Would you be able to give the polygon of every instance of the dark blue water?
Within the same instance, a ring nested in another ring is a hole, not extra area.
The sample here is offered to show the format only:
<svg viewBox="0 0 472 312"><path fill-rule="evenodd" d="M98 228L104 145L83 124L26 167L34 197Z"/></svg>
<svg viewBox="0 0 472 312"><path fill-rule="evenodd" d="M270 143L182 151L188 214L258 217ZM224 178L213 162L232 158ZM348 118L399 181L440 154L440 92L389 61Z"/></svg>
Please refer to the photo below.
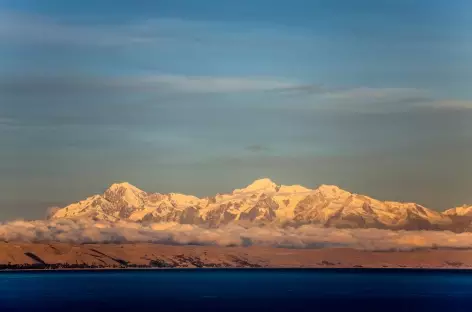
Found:
<svg viewBox="0 0 472 312"><path fill-rule="evenodd" d="M0 311L82 311L241 311L320 311L379 311L472 311L472 273L465 271L448 271L324 270L204 270L121 271L29 272L0 273Z"/></svg>

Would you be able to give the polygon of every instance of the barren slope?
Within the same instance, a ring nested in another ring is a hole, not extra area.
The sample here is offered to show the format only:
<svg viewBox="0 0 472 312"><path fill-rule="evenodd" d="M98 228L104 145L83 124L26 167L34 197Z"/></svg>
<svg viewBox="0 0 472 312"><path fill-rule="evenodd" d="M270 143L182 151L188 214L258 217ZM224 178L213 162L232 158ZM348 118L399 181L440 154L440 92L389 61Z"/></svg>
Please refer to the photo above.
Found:
<svg viewBox="0 0 472 312"><path fill-rule="evenodd" d="M376 252L342 248L310 249L294 249L251 247L179 246L148 244L93 244L75 245L59 243L46 244L10 243L0 243L0 267L15 269L21 268L98 267L112 268L121 267L249 267L276 268L332 268L339 267L350 268L354 267L375 268L401 268L405 267L424 268L472 268L472 250L422 250L399 252Z"/></svg>

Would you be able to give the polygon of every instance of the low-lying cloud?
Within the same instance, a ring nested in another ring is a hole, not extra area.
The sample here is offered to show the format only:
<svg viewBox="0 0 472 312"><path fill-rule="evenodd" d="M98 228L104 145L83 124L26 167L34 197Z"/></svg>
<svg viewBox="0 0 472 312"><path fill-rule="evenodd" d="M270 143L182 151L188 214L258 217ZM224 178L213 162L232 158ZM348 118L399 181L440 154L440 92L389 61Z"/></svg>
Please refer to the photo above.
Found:
<svg viewBox="0 0 472 312"><path fill-rule="evenodd" d="M82 220L78 221L63 219L46 221L15 221L0 224L0 240L8 242L47 242L84 243L137 243L141 242L180 245L252 246L280 247L289 248L312 248L345 247L366 250L384 251L389 250L407 250L427 248L458 248L465 249L472 248L472 233L462 233L458 234L446 231L397 231L374 229L345 229L325 228L312 225L307 225L295 228L257 227L245 227L237 225L229 225L224 227L213 229L204 228L192 225L185 225L173 223L157 223L145 225L137 223L123 222L113 223Z"/></svg>

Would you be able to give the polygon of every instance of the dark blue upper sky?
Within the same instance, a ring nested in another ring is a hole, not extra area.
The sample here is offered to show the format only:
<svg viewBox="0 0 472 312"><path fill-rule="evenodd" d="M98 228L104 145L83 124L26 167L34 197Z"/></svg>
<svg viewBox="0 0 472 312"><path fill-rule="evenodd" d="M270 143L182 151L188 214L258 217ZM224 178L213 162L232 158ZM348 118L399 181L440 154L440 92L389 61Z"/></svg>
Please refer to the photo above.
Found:
<svg viewBox="0 0 472 312"><path fill-rule="evenodd" d="M175 191L206 195L239 187L259 177L269 177L282 184L298 183L313 187L321 183L333 183L352 191L384 199L416 201L436 209L472 202L470 188L472 181L472 123L472 3L466 0L448 1L433 0L285 1L280 0L120 1L0 0L0 218L39 217L48 205L67 203L100 191L113 182L126 180L148 191Z"/></svg>

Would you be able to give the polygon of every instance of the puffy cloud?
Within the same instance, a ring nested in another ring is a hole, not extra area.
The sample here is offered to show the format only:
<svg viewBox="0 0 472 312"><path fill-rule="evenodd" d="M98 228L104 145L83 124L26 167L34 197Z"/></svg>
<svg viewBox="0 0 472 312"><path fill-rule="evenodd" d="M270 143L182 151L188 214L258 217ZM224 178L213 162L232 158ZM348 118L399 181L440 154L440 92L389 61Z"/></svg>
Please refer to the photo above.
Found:
<svg viewBox="0 0 472 312"><path fill-rule="evenodd" d="M274 247L299 248L347 247L364 250L384 251L389 250L406 250L426 248L472 248L472 233L463 233L457 234L446 231L396 231L373 229L345 229L325 228L312 225L307 225L296 228L258 227L244 227L237 225L229 225L224 227L212 229L195 226L172 223L164 223L144 224L125 222L112 223L62 219L46 221L16 221L0 224L0 239L9 242L19 241L28 242L38 242L55 241L73 243L127 243L148 242L165 244L188 245L248 246L252 245Z"/></svg>

